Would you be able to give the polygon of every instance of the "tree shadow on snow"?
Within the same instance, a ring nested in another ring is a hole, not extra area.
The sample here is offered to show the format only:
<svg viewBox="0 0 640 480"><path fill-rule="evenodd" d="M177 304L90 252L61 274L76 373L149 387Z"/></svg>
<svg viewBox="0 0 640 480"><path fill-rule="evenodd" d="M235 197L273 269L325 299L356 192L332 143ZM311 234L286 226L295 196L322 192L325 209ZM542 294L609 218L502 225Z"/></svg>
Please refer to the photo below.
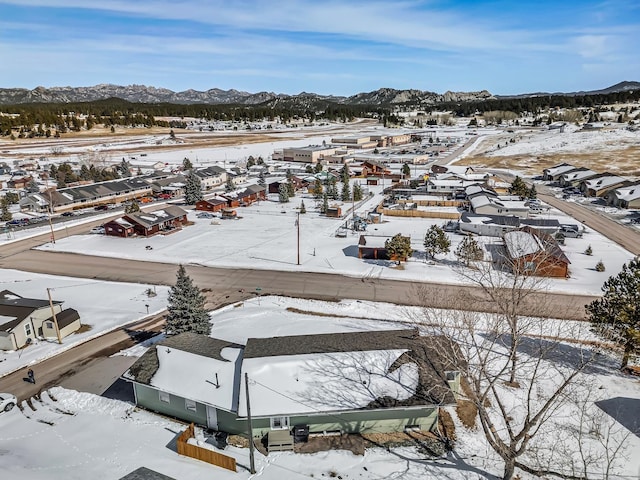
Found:
<svg viewBox="0 0 640 480"><path fill-rule="evenodd" d="M588 365L584 368L584 373L589 374L616 375L622 375L618 370L619 362L610 356L602 354L593 349L586 347L579 347L557 340L552 341L540 338L530 337L524 337L520 339L517 351L520 354L524 354L536 358L543 357L546 361L551 362L558 366L569 368L574 368L588 360ZM511 343L511 334L501 334L501 341L507 348ZM489 339L493 338L490 333L482 333L481 335Z"/></svg>

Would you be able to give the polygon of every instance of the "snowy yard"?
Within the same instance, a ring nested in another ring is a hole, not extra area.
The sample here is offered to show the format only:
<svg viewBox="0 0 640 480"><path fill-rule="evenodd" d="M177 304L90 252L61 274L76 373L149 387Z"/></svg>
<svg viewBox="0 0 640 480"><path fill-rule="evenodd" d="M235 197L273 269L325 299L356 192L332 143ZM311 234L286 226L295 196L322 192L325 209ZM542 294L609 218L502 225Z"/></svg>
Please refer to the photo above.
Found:
<svg viewBox="0 0 640 480"><path fill-rule="evenodd" d="M63 307L78 310L82 324L91 328L64 338L61 346L55 341L36 341L27 348L17 351L0 351L0 376L47 358L107 332L155 313L160 312L166 308L168 288L161 286L98 281L94 280L36 274L2 269L0 273L0 290L9 290L26 298L47 299L47 288L51 289L52 300L63 301ZM156 291L156 296L148 296L145 292L150 288Z"/></svg>
<svg viewBox="0 0 640 480"><path fill-rule="evenodd" d="M423 241L427 230L432 224L442 225L445 221L441 219L394 217L385 216L382 223L368 225L366 232L350 232L345 239L334 236L345 220L319 216L315 200L306 196L293 198L289 203L281 204L276 201L263 201L250 207L237 209L240 220L199 219L193 211L188 216L195 224L168 236L160 235L148 238L120 238L97 235L84 235L58 239L55 244L46 243L39 249L158 262L193 264L226 268L246 268L331 273L371 279L379 278L412 281L418 280L449 284L464 283L455 270L459 265L454 252L464 236L451 233L451 252L445 257L439 256L436 262L425 261ZM548 286L551 291L583 294L599 294L602 284L610 275L618 272L633 255L587 227L583 238L567 238L564 250L570 261L570 279L549 279ZM398 233L410 236L414 255L400 270L392 262L359 259L357 246L360 234L389 237ZM303 199L308 213L300 215L300 265L297 265L297 212ZM382 200L377 193L373 198L356 208L356 212L364 216ZM543 218L556 218L562 223L578 224L578 222L556 210L551 210ZM477 237L480 243L491 246L502 244L499 238ZM606 267L605 273L595 271L595 265L602 258ZM583 253L590 244L594 255L589 257ZM351 209L351 203L343 204L343 210Z"/></svg>
<svg viewBox="0 0 640 480"><path fill-rule="evenodd" d="M23 401L21 408L0 415L0 469L10 478L27 478L31 480L58 478L78 479L95 478L115 480L142 466L178 479L233 478L252 478L248 471L248 449L228 446L223 452L237 459L239 473L234 473L176 454L174 441L185 425L134 408L131 404L57 387L30 402L34 409ZM488 445L480 429L468 430L458 420L454 409L449 409L456 425L458 439L455 454L439 459L429 459L412 447L399 447L388 450L378 448L368 449L363 457L344 451L331 451L314 454L272 453L267 458L258 453L256 459L257 474L263 479L341 477L345 479L368 478L438 479L445 478L453 480L480 479L500 474L501 462ZM400 328L408 321L420 315L419 309L371 302L349 301L334 303L278 297L262 297L212 312L212 336L244 344L248 336L254 337ZM604 355L594 370L582 378L594 385L601 399L640 399L640 381L620 375L612 366L614 362ZM640 471L640 458L632 454L640 450L640 439L615 423L609 416L600 414L600 428L615 426L612 440L624 442L619 473L631 477ZM575 416L566 404L553 417L566 425L575 423ZM142 345L120 353L140 356L147 348ZM517 414L516 392L507 396L510 406ZM597 437L584 438L585 445L595 444ZM541 391L549 386L543 383ZM592 412L599 412L591 405ZM525 474L522 478L533 478Z"/></svg>

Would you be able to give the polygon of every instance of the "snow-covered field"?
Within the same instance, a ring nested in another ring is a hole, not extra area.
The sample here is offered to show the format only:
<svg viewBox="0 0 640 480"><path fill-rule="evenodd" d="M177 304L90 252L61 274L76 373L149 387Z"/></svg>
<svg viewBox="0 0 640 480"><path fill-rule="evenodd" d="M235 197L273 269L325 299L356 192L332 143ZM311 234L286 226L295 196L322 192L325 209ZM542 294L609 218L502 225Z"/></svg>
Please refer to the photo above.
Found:
<svg viewBox="0 0 640 480"><path fill-rule="evenodd" d="M530 133L518 134L517 132L513 134L517 141L490 152L490 156L533 155L540 155L556 153L583 153L622 148L632 146L640 146L640 131L630 131L621 126L615 128L598 130L581 130L578 126L567 124L563 133L559 130L547 130Z"/></svg>
<svg viewBox="0 0 640 480"><path fill-rule="evenodd" d="M425 262L423 240L427 229L434 224L443 225L443 219L384 217L383 223L369 225L366 232L350 233L345 239L334 236L345 220L327 218L318 214L313 198L293 198L289 204L281 204L276 201L263 201L250 207L237 209L240 220L200 219L191 211L188 218L196 223L168 236L159 235L149 238L119 238L96 235L82 235L58 239L55 244L48 243L38 248L44 250L70 252L101 256L171 263L195 264L227 268L249 268L330 273L359 277L373 280L378 278L458 284L464 282L454 269L460 266L454 253L463 236L449 233L452 244L450 253L434 262ZM554 291L584 294L598 294L603 283L609 275L617 273L633 255L587 227L582 239L567 238L564 250L571 262L569 279L549 279L549 288ZM398 233L411 236L414 256L399 269L392 262L359 259L357 246L360 234L383 236L392 236ZM297 265L297 210L303 199L308 213L300 215L300 265ZM381 201L381 196L376 195L355 209L364 216ZM561 223L579 223L556 210L552 210L546 216L559 219ZM501 244L501 239L477 237L484 245ZM601 258L606 265L606 273L597 272L594 267ZM594 253L591 257L583 254L590 244ZM342 209L348 209L352 206L347 202Z"/></svg>
<svg viewBox="0 0 640 480"><path fill-rule="evenodd" d="M37 362L71 348L90 339L165 309L167 300L168 287L148 285L98 281L94 280L45 275L2 269L0 273L0 290L9 290L26 298L47 299L47 287L51 290L52 300L63 301L63 308L75 308L79 313L81 322L91 328L79 333L73 334L63 339L62 346L55 341L36 341L28 347L19 351L0 351L0 376ZM156 296L148 296L145 292L149 289L155 290Z"/></svg>

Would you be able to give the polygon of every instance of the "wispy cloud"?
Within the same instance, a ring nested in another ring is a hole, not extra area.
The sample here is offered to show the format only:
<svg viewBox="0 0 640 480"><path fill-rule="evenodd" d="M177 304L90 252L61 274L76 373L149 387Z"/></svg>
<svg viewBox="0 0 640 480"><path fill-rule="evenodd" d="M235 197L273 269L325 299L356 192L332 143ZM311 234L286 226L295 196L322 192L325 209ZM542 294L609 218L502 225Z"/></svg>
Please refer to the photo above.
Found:
<svg viewBox="0 0 640 480"><path fill-rule="evenodd" d="M22 83L34 77L55 83L77 77L77 81L101 83L105 76L120 82L129 78L172 88L242 87L246 89L294 92L301 90L348 94L385 85L439 90L488 88L500 93L561 88L560 78L566 86L582 80L575 72L607 63L611 80L622 73L633 75L639 43L640 11L622 0L567 0L561 4L545 0L534 3L403 0L399 1L283 0L278 2L203 0L104 0L95 3L84 0L0 0L0 64L21 66L5 72L6 81ZM604 81L605 72L592 81Z"/></svg>

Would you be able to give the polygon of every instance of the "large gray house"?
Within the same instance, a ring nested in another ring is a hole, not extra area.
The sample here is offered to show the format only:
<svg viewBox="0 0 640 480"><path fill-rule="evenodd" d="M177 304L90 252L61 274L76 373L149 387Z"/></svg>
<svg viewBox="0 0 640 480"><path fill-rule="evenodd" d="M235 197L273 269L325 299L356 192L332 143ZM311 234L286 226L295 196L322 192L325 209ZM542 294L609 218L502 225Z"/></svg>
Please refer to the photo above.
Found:
<svg viewBox="0 0 640 480"><path fill-rule="evenodd" d="M392 432L412 428L430 431L437 423L438 407L455 403L460 381L458 373L445 360L453 350L451 343L442 336L421 337L414 329L309 335L250 339L243 345L191 333L185 333L171 337L151 348L122 377L133 383L137 405L145 408L228 433L246 433L247 409L245 375L248 379L254 438L276 431L286 434L295 425L305 425L311 432Z"/></svg>

